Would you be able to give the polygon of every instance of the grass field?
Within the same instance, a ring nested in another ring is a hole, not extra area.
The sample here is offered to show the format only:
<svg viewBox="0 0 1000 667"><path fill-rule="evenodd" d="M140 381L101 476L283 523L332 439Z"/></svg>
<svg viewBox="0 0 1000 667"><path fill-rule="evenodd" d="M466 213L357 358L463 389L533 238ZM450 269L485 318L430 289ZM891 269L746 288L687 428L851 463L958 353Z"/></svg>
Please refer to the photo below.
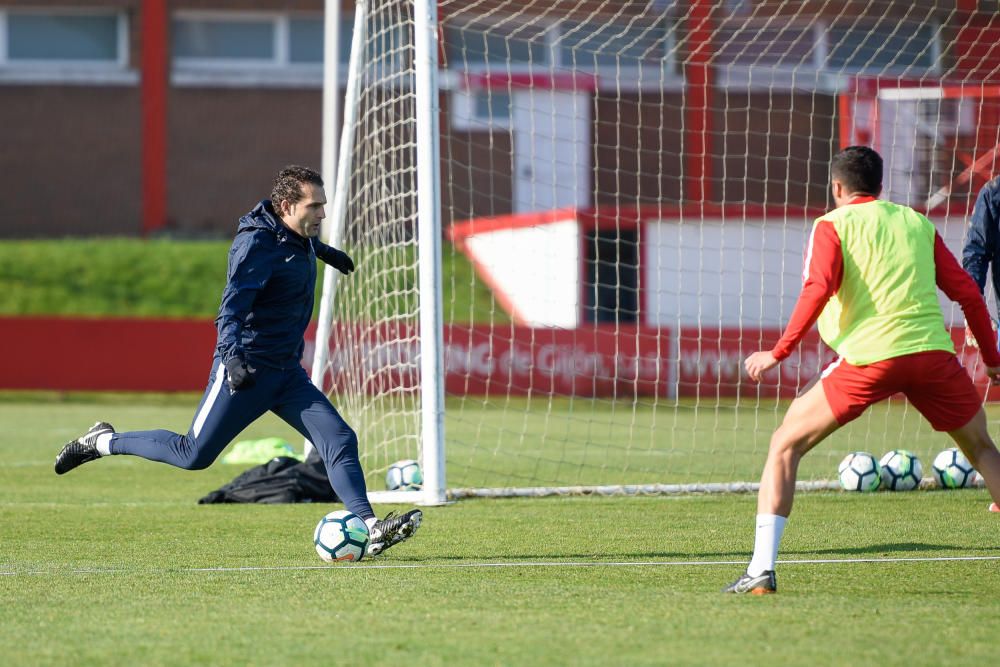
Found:
<svg viewBox="0 0 1000 667"><path fill-rule="evenodd" d="M193 397L44 397L0 395L0 638L4 665L216 665L341 664L472 665L799 665L986 665L995 663L1000 624L1000 515L987 514L984 490L865 495L801 493L783 545L778 595L762 598L722 596L717 590L740 572L752 547L754 499L746 494L673 498L570 498L470 501L428 509L418 537L374 561L344 566L324 566L311 550L311 529L329 506L198 506L195 500L239 472L221 463L196 474L126 457L92 463L62 478L50 466L58 447L101 414L143 426L187 428ZM251 427L246 437L280 434L279 423L266 418Z"/></svg>

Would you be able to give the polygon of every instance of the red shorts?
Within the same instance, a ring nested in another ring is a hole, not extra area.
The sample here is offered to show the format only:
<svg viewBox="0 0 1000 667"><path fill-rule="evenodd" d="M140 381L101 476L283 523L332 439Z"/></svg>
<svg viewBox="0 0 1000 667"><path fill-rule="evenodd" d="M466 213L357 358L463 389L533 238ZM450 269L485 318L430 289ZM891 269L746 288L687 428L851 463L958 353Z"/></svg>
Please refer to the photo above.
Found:
<svg viewBox="0 0 1000 667"><path fill-rule="evenodd" d="M824 369L821 376L821 383L828 402L838 423L843 425L859 417L867 407L897 393L903 393L914 407L924 416L936 431L951 431L966 425L981 408L982 400L970 377L953 353L942 351L930 351L911 354L885 360L862 366L855 366L839 358Z"/></svg>

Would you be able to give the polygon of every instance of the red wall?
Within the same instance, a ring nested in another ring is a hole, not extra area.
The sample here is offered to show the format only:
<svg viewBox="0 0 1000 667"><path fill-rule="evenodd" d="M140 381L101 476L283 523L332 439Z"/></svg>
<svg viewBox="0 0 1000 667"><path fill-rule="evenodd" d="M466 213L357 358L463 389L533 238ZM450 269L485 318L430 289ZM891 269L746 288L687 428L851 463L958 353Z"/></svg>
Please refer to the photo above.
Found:
<svg viewBox="0 0 1000 667"><path fill-rule="evenodd" d="M781 334L778 329L682 327L677 338L673 330L605 325L568 330L542 329L505 325L494 328L448 325L444 334L445 389L449 395L522 394L622 397L641 395L663 398L677 394L684 397L792 396L835 356L811 331L799 348L759 385L746 379L742 360L753 351L770 348ZM0 365L0 389L31 390L200 391L207 385L217 332L211 320L144 319L0 318L0 348L6 352ZM395 323L366 328L343 324L335 326L331 339L331 377L338 392L416 389L419 378L419 346L414 332ZM983 392L988 385L977 350L964 348L959 356ZM957 347L962 350L963 329L951 331ZM312 351L313 328L307 334L306 356ZM990 391L989 400L1000 400L1000 388ZM351 374L346 368L363 369Z"/></svg>
<svg viewBox="0 0 1000 667"><path fill-rule="evenodd" d="M5 351L0 367L0 388L9 389L158 391L199 391L207 385L216 337L214 323L210 320L112 319L92 319L37 317L0 318L0 347Z"/></svg>

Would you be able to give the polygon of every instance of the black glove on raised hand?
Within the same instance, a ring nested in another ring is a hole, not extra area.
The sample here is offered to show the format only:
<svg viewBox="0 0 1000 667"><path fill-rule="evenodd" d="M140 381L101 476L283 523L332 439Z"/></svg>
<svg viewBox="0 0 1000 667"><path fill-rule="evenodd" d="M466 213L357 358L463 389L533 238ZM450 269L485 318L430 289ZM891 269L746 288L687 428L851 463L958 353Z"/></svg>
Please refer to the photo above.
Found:
<svg viewBox="0 0 1000 667"><path fill-rule="evenodd" d="M355 265L351 257L344 252L334 248L332 251L332 257L330 263L331 266L346 275L355 270Z"/></svg>
<svg viewBox="0 0 1000 667"><path fill-rule="evenodd" d="M255 373L255 369L247 365L245 361L240 357L234 356L225 363L229 385L232 392L234 392L251 387L255 384L255 379L253 375Z"/></svg>

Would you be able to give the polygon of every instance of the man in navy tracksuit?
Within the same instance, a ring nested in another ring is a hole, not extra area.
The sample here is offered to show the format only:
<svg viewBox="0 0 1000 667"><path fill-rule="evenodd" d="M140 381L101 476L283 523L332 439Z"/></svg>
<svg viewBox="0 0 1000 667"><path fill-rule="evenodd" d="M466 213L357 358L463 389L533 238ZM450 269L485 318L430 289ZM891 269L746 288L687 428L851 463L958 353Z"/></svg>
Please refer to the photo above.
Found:
<svg viewBox="0 0 1000 667"><path fill-rule="evenodd" d="M1000 248L1000 175L986 183L980 190L977 196L962 252L962 266L973 277L981 292L985 293L987 273L992 268L992 283L996 305L996 312L1000 317ZM967 326L965 340L967 346L978 347L976 340ZM991 503L990 510L994 512L1000 512L1000 506L996 503Z"/></svg>
<svg viewBox="0 0 1000 667"><path fill-rule="evenodd" d="M349 255L317 240L326 204L321 175L305 167L291 166L279 171L271 196L242 217L229 254L228 277L217 318L218 342L208 386L187 435L161 430L116 433L107 422L98 422L86 434L66 445L56 458L55 470L59 475L101 456L129 454L191 470L207 468L237 434L270 409L312 442L324 460L331 485L346 507L367 522L371 536L369 555L375 555L413 535L423 516L419 509L378 521L367 498L364 475L359 462L357 435L309 378L301 364L305 331L312 316L316 275L316 257L345 274L355 270Z"/></svg>
<svg viewBox="0 0 1000 667"><path fill-rule="evenodd" d="M993 265L992 282L996 299L1000 299L1000 273L995 265L1000 257L1000 175L986 183L978 193L962 253L962 265L978 284L981 292L985 289L988 269Z"/></svg>

